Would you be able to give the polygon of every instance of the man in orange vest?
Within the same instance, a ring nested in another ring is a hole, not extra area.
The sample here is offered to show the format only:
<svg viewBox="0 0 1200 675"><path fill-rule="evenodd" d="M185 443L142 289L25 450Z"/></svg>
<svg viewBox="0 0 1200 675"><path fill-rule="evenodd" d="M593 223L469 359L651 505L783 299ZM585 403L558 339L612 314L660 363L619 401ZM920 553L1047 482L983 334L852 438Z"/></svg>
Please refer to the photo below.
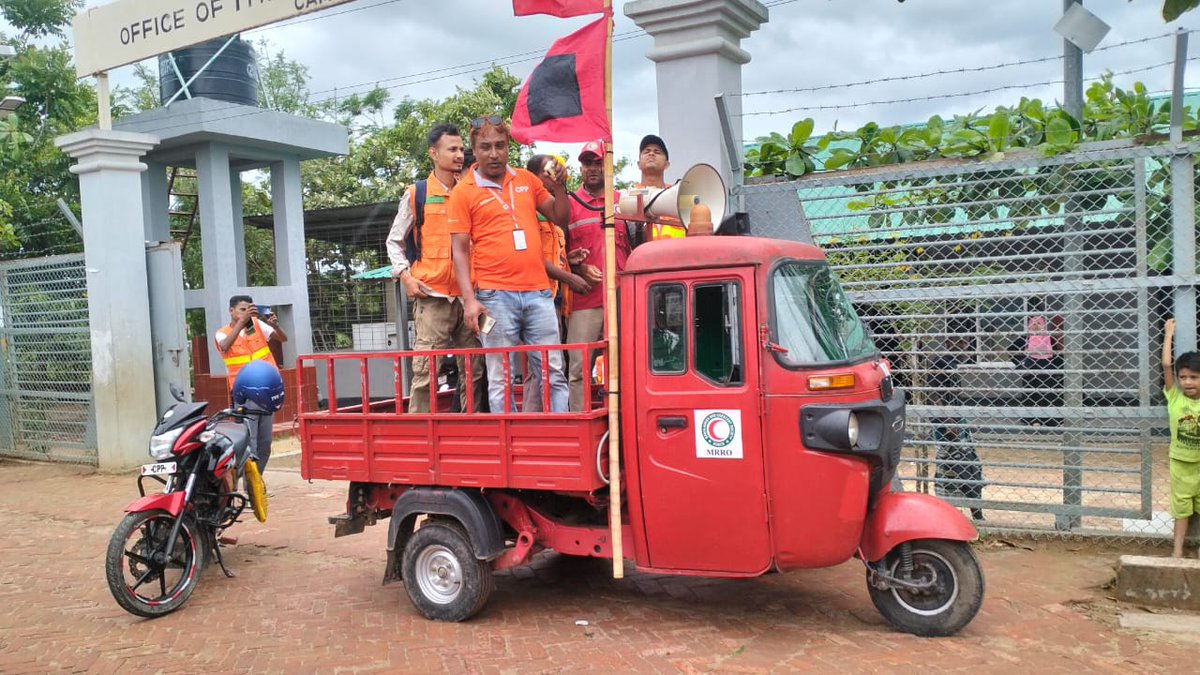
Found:
<svg viewBox="0 0 1200 675"><path fill-rule="evenodd" d="M464 156L463 141L457 126L443 123L435 126L427 135L428 152L434 167L427 179L409 187L404 193L387 239L387 250L392 266L391 275L404 284L406 296L412 299L416 339L413 349L419 351L455 348L480 348L480 342L474 331L467 328L463 320L463 307L451 258L451 238L447 218L447 200L463 168ZM482 358L472 358L469 379L463 359L458 359L460 410L467 410L467 379L472 384L472 412L479 411L487 396ZM430 366L428 358L413 358L411 392L408 412L430 412Z"/></svg>
<svg viewBox="0 0 1200 675"><path fill-rule="evenodd" d="M237 373L250 361L261 360L278 367L271 353L270 342L287 342L287 336L279 325L277 317L273 312L265 322L260 320L257 306L249 295L234 295L229 300L230 324L215 331L214 341L218 350L223 356L231 395ZM251 456L255 457L260 471L264 472L271 453L273 414L251 417L248 421Z"/></svg>
<svg viewBox="0 0 1200 675"><path fill-rule="evenodd" d="M665 183L664 174L669 166L669 153L662 138L653 134L647 134L640 142L637 166L641 172L641 179L634 189L649 188L663 190L671 187L671 184ZM650 241L684 237L688 232L679 219L664 216L656 218L654 222L646 224L645 238Z"/></svg>

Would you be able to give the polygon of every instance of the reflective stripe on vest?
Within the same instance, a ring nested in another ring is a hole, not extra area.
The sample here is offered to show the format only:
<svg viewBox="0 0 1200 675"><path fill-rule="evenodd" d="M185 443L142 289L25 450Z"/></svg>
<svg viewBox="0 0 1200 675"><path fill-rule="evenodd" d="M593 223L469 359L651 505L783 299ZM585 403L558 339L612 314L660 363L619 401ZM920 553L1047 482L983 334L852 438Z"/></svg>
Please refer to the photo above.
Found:
<svg viewBox="0 0 1200 675"><path fill-rule="evenodd" d="M655 222L651 224L650 235L650 240L658 240L674 238L682 238L686 236L687 232L686 228L681 224L677 224L669 222Z"/></svg>
<svg viewBox="0 0 1200 675"><path fill-rule="evenodd" d="M240 332L235 338L228 351L222 354L223 361L226 367L228 385L231 391L238 372L247 364L256 360L263 360L277 367L272 356L268 342L263 332L263 324L256 319L252 319L255 332L249 335Z"/></svg>
<svg viewBox="0 0 1200 675"><path fill-rule="evenodd" d="M270 346L259 349L248 355L235 356L223 358L226 366L239 365L243 365L252 361L266 358L270 353Z"/></svg>

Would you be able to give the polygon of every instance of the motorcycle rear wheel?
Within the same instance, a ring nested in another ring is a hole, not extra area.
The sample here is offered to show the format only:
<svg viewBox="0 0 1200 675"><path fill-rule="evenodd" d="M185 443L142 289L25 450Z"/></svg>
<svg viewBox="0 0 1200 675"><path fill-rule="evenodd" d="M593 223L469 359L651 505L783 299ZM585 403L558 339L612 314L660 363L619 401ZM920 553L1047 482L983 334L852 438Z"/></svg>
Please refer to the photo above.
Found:
<svg viewBox="0 0 1200 675"><path fill-rule="evenodd" d="M106 552L106 578L112 596L122 608L137 616L152 618L173 612L184 604L195 589L207 554L205 543L190 518L185 517L177 535L170 559L165 558L164 554L171 530L176 519L163 509L127 514L113 533Z"/></svg>

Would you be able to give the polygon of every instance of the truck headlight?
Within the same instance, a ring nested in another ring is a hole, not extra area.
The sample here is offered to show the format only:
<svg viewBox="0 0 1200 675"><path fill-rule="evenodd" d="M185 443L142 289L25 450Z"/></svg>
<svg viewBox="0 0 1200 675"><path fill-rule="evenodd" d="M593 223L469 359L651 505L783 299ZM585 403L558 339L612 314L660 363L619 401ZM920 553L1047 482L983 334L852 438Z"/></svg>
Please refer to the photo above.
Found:
<svg viewBox="0 0 1200 675"><path fill-rule="evenodd" d="M158 461L163 461L168 459L172 456L174 444L184 431L184 427L178 427L161 434L152 436L149 443L149 455L154 459Z"/></svg>
<svg viewBox="0 0 1200 675"><path fill-rule="evenodd" d="M852 412L848 415L847 428L847 438L851 448L857 446L859 435L859 422L857 414Z"/></svg>

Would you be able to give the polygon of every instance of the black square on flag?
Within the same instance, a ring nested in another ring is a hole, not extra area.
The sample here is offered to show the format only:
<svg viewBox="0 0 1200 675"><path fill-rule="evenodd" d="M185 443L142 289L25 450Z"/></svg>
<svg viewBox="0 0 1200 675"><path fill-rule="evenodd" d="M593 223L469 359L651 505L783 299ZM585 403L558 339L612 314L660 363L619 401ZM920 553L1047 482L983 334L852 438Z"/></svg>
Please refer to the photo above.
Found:
<svg viewBox="0 0 1200 675"><path fill-rule="evenodd" d="M535 126L551 120L578 116L582 114L581 96L576 71L576 57L573 53L548 56L535 68L530 77L528 89L527 104L531 125Z"/></svg>

